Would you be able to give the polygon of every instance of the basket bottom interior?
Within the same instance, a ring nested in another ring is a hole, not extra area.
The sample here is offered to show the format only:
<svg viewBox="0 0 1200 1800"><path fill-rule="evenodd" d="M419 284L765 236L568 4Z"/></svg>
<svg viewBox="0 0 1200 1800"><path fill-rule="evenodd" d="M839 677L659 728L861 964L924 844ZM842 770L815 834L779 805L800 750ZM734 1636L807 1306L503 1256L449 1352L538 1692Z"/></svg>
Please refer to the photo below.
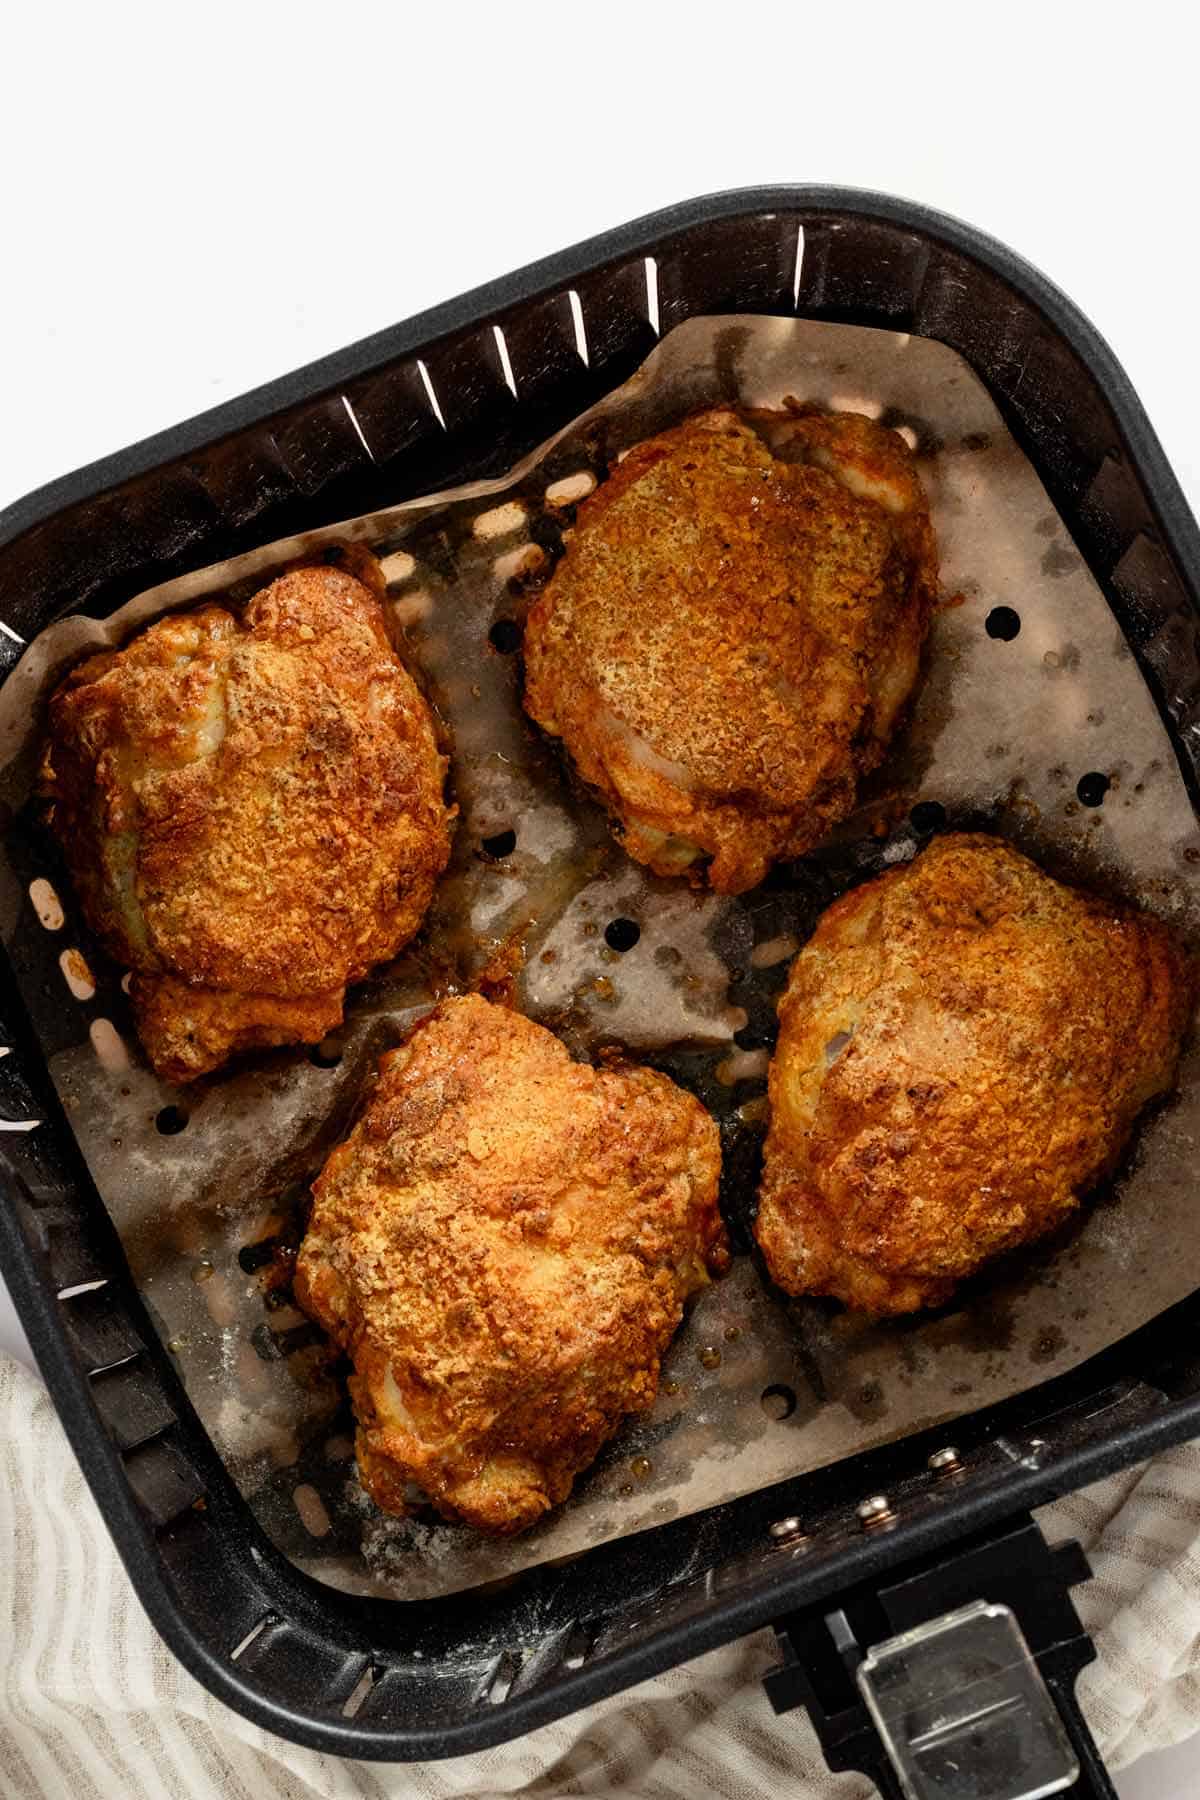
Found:
<svg viewBox="0 0 1200 1800"><path fill-rule="evenodd" d="M792 319L695 320L673 331L633 379L503 480L330 528L188 580L187 595L253 592L273 563L353 536L384 557L393 616L452 731L460 820L454 862L421 942L352 995L345 1028L317 1051L277 1052L181 1092L160 1085L140 1060L119 978L88 942L54 853L27 800L31 745L7 771L5 796L19 811L5 842L8 868L26 899L9 942L19 982L51 1052L50 1068L139 1285L204 1423L268 1536L309 1574L348 1591L415 1600L463 1590L686 1515L985 1406L1071 1368L1200 1286L1200 1248L1190 1227L1188 1152L1200 1118L1192 1053L1176 1100L1149 1121L1121 1178L1066 1235L980 1278L940 1315L870 1325L822 1302L787 1302L771 1291L748 1246L776 995L821 909L851 884L913 854L934 830L967 823L1006 833L1056 872L1135 897L1192 933L1200 899L1200 833L1166 733L1111 611L983 388L953 351L923 339ZM695 1091L720 1121L725 1157L723 1201L738 1251L732 1273L697 1300L666 1359L656 1407L621 1430L565 1507L520 1540L492 1542L428 1518L384 1519L357 1486L341 1377L316 1329L293 1307L275 1250L296 1236L307 1183L346 1124L368 1068L440 990L469 982L514 941L524 956L519 1002L584 1056L621 1042ZM559 551L576 502L627 446L703 403L780 404L786 395L881 415L910 438L932 501L947 603L935 619L927 678L901 745L835 843L732 901L653 879L622 855L600 814L519 714L519 631L530 584ZM97 643L186 597L176 583L83 630ZM29 652L48 672L81 647L79 628L53 626Z"/></svg>

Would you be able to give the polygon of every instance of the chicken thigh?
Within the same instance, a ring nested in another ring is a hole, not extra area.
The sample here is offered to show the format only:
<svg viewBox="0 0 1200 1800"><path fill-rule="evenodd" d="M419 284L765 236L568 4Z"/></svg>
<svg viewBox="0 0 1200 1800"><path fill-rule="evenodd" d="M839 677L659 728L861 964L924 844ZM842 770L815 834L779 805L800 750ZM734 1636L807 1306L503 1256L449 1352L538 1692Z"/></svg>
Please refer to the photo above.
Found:
<svg viewBox="0 0 1200 1800"><path fill-rule="evenodd" d="M770 1073L770 1121L756 1234L773 1279L790 1294L827 1294L872 1314L902 1313L946 1302L956 1285L990 1258L1041 1237L1061 1224L1118 1161L1142 1107L1172 1087L1195 988L1192 963L1160 921L1059 884L1005 842L980 835L947 834L910 863L852 890L828 909L794 963L780 1008L780 1034Z"/></svg>
<svg viewBox="0 0 1200 1800"><path fill-rule="evenodd" d="M580 776L609 808L628 854L661 875L680 874L732 894L757 884L775 859L803 855L854 808L858 779L878 764L915 685L936 587L936 554L926 501L907 446L897 433L855 414L745 414L721 410L702 414L635 447L583 504L568 548L529 614L525 635L525 708L544 730L562 740Z"/></svg>
<svg viewBox="0 0 1200 1800"><path fill-rule="evenodd" d="M51 817L89 923L114 959L132 971L131 996L141 1040L156 1072L172 1082L191 1081L246 1047L317 1041L341 1021L346 986L398 952L419 927L449 852L450 812L443 798L445 770L429 708L387 637L373 562L362 560L363 581L335 566L295 568L253 597L241 618L217 604L159 619L122 649L92 656L69 674L52 697L42 777Z"/></svg>
<svg viewBox="0 0 1200 1800"><path fill-rule="evenodd" d="M383 1509L400 1514L427 1499L445 1516L493 1533L521 1531L559 1502L626 1415L648 1409L656 1395L660 1358L681 1319L684 1302L729 1261L717 1200L720 1160L717 1127L699 1102L657 1072L635 1067L599 1069L573 1062L559 1040L538 1024L474 995L442 1002L381 1065L378 1085L359 1124L330 1158L315 1185L313 1212L296 1268L296 1297L352 1358L359 1472L365 1488Z"/></svg>

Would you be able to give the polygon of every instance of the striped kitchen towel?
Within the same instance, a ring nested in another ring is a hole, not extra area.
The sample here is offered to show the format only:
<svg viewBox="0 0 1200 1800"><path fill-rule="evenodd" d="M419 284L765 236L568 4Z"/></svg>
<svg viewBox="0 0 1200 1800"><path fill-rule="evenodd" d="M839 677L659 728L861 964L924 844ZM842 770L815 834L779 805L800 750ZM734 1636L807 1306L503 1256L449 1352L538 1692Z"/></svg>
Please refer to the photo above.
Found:
<svg viewBox="0 0 1200 1800"><path fill-rule="evenodd" d="M757 1679L775 1658L771 1636L763 1632L492 1752L425 1766L354 1764L294 1747L249 1724L214 1700L174 1661L142 1613L41 1383L18 1363L0 1357L0 1796L7 1800L345 1800L349 1797L486 1800L505 1795L614 1797L618 1800L748 1800L788 1793L820 1800L863 1800L874 1791L857 1775L829 1776L804 1717L774 1718ZM1114 1768L1200 1728L1200 1447L1189 1445L1044 1509L1041 1518L1050 1541L1076 1535L1089 1550L1096 1579L1075 1594L1100 1658L1081 1678L1080 1695L1093 1730Z"/></svg>

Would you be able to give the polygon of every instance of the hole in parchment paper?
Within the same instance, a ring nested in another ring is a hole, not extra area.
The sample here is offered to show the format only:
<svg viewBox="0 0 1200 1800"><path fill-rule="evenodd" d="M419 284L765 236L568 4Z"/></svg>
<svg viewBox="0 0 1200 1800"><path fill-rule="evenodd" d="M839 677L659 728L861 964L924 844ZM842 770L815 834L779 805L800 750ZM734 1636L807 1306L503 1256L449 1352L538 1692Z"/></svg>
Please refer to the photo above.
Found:
<svg viewBox="0 0 1200 1800"><path fill-rule="evenodd" d="M510 855L516 847L516 831L510 828L480 840L481 848L486 855L494 859L501 859Z"/></svg>
<svg viewBox="0 0 1200 1800"><path fill-rule="evenodd" d="M277 1241L275 1236L242 1246L238 1253L238 1262L245 1273L251 1274L270 1263L274 1257Z"/></svg>
<svg viewBox="0 0 1200 1800"><path fill-rule="evenodd" d="M335 544L326 547L321 555L324 563L332 565L337 565L343 562L345 557L345 551L343 547Z"/></svg>
<svg viewBox="0 0 1200 1800"><path fill-rule="evenodd" d="M558 508L572 507L596 488L596 476L589 470L584 470L551 482L545 489L544 498L548 506Z"/></svg>
<svg viewBox="0 0 1200 1800"><path fill-rule="evenodd" d="M98 1059L104 1069L111 1073L127 1069L130 1065L130 1058L123 1040L111 1020L102 1017L93 1020L89 1028L89 1037Z"/></svg>
<svg viewBox="0 0 1200 1800"><path fill-rule="evenodd" d="M340 1037L331 1034L310 1049L310 1061L319 1068L330 1069L338 1066L342 1058L343 1045Z"/></svg>
<svg viewBox="0 0 1200 1800"><path fill-rule="evenodd" d="M472 524L472 532L476 538L487 540L508 536L526 527L528 516L526 506L519 500L512 500L488 509L476 516Z"/></svg>
<svg viewBox="0 0 1200 1800"><path fill-rule="evenodd" d="M1077 797L1082 804L1089 807L1100 807L1110 786L1110 779L1105 773L1093 771L1081 776L1076 787Z"/></svg>
<svg viewBox="0 0 1200 1800"><path fill-rule="evenodd" d="M607 945L614 951L624 952L633 948L639 940L642 928L634 921L623 916L612 921L606 926L604 934Z"/></svg>
<svg viewBox="0 0 1200 1800"><path fill-rule="evenodd" d="M989 637L996 640L1007 642L1016 638L1021 628L1020 616L1013 608L1006 606L997 606L990 610L985 621L985 629Z"/></svg>
<svg viewBox="0 0 1200 1800"><path fill-rule="evenodd" d="M776 1421L784 1421L795 1412L797 1402L794 1390L787 1385L773 1384L766 1387L761 1394L760 1403L767 1417Z"/></svg>
<svg viewBox="0 0 1200 1800"><path fill-rule="evenodd" d="M36 878L29 884L29 896L42 927L49 931L58 931L64 926L65 914L57 893L50 882L44 878Z"/></svg>
<svg viewBox="0 0 1200 1800"><path fill-rule="evenodd" d="M937 801L922 801L913 807L910 813L910 821L917 832L924 834L935 832L946 823L946 809Z"/></svg>
<svg viewBox="0 0 1200 1800"><path fill-rule="evenodd" d="M318 1539L328 1535L331 1529L331 1522L326 1508L318 1492L311 1484L301 1483L293 1492L293 1502L301 1521L310 1535Z"/></svg>
<svg viewBox="0 0 1200 1800"><path fill-rule="evenodd" d="M164 1136L176 1135L185 1129L189 1120L189 1114L177 1105L169 1105L162 1108L156 1116L155 1123L157 1131Z"/></svg>
<svg viewBox="0 0 1200 1800"><path fill-rule="evenodd" d="M59 964L65 981L72 995L76 1000L85 1001L94 998L96 991L95 979L86 960L78 949L72 947L63 951L59 958Z"/></svg>
<svg viewBox="0 0 1200 1800"><path fill-rule="evenodd" d="M489 632L489 640L493 648L503 655L512 654L520 647L522 640L522 632L518 623L510 618L502 618L495 621Z"/></svg>
<svg viewBox="0 0 1200 1800"><path fill-rule="evenodd" d="M250 1343L260 1360L267 1363L283 1360L288 1353L283 1342L284 1333L275 1334L265 1322L255 1327L250 1336Z"/></svg>
<svg viewBox="0 0 1200 1800"><path fill-rule="evenodd" d="M739 1050L749 1051L773 1047L778 1034L778 1019L773 998L751 995L748 999L749 1015L745 1024L735 1030L733 1041Z"/></svg>

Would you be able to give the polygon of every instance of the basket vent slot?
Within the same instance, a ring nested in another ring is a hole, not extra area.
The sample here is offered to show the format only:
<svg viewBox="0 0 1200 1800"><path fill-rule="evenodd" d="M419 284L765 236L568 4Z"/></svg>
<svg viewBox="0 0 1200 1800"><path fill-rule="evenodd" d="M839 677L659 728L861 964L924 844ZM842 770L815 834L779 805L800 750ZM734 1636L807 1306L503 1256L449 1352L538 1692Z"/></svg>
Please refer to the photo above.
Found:
<svg viewBox="0 0 1200 1800"><path fill-rule="evenodd" d="M802 223L797 229L792 292L794 308L798 308L803 271L805 244L805 233Z"/></svg>
<svg viewBox="0 0 1200 1800"><path fill-rule="evenodd" d="M517 385L514 375L510 356L504 332L499 325L494 324L492 328L498 356L506 385L513 397L517 397Z"/></svg>
<svg viewBox="0 0 1200 1800"><path fill-rule="evenodd" d="M648 256L644 260L646 295L646 310L648 322L656 337L660 335L660 324L658 268L656 259Z"/></svg>
<svg viewBox="0 0 1200 1800"><path fill-rule="evenodd" d="M382 1672L380 1667L369 1661L341 1709L342 1717L349 1719L356 1718L372 1691Z"/></svg>
<svg viewBox="0 0 1200 1800"><path fill-rule="evenodd" d="M561 1666L565 1669L573 1670L582 1667L589 1658L598 1635L596 1623L576 1622L572 1627L562 1650Z"/></svg>
<svg viewBox="0 0 1200 1800"><path fill-rule="evenodd" d="M418 358L416 364L430 407L443 431L447 429L442 409L428 369L424 361Z"/></svg>
<svg viewBox="0 0 1200 1800"><path fill-rule="evenodd" d="M91 1387L92 1396L111 1435L122 1450L129 1450L152 1441L176 1421L176 1414L151 1372L140 1364L136 1356L122 1359L103 1370L93 1372Z"/></svg>
<svg viewBox="0 0 1200 1800"><path fill-rule="evenodd" d="M101 1278L64 1287L58 1290L57 1297L60 1301L69 1300L81 1295L97 1291L108 1286L108 1278Z"/></svg>
<svg viewBox="0 0 1200 1800"><path fill-rule="evenodd" d="M206 1483L184 1454L165 1438L160 1436L124 1454L125 1468L136 1498L153 1526L161 1529L206 1495Z"/></svg>
<svg viewBox="0 0 1200 1800"><path fill-rule="evenodd" d="M574 289L569 289L567 294L573 325L577 352L585 367L590 366L590 358L582 303L579 293Z"/></svg>
<svg viewBox="0 0 1200 1800"><path fill-rule="evenodd" d="M479 1699L491 1705L501 1705L507 1700L514 1683L520 1671L522 1659L519 1653L512 1650L504 1650L488 1672L479 1690Z"/></svg>
<svg viewBox="0 0 1200 1800"><path fill-rule="evenodd" d="M357 435L365 453L373 464L376 460L349 398L343 392L341 399L347 415Z"/></svg>
<svg viewBox="0 0 1200 1800"><path fill-rule="evenodd" d="M43 1121L37 1118L23 1121L0 1119L0 1133L27 1133L36 1130Z"/></svg>
<svg viewBox="0 0 1200 1800"><path fill-rule="evenodd" d="M277 1615L271 1612L267 1612L258 1621L229 1652L230 1660L234 1662L238 1661L248 1649L269 1626L277 1622Z"/></svg>

